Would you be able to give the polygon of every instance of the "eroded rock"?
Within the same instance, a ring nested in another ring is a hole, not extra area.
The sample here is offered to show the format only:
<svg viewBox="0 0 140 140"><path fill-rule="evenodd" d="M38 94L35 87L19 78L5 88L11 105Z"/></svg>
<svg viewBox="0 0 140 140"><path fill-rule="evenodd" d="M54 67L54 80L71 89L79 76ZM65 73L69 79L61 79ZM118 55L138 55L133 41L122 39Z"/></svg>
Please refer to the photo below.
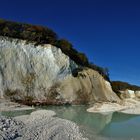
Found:
<svg viewBox="0 0 140 140"><path fill-rule="evenodd" d="M26 43L26 41L16 39L12 39L5 37L0 37L0 94L0 98L9 98L12 100L21 101L25 103L32 103L36 104L37 102L43 104L74 104L91 103L97 101L107 101L116 102L120 100L114 92L113 92L109 82L105 81L103 77L97 72L91 69L87 68L82 68L83 70L77 73L77 76L73 76L73 71L79 67L80 67L66 55L58 48L49 44L43 45L37 45L36 47L34 43Z"/></svg>
<svg viewBox="0 0 140 140"><path fill-rule="evenodd" d="M123 91L120 91L121 95L119 96L123 99L130 98L135 98L136 96L134 91L132 90L127 89Z"/></svg>

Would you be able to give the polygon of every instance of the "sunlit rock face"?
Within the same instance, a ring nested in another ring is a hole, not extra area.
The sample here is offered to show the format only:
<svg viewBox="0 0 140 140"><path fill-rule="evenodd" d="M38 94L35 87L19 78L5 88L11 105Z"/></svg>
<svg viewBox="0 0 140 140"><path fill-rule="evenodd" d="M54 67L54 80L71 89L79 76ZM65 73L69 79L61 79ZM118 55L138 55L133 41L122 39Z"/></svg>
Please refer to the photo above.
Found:
<svg viewBox="0 0 140 140"><path fill-rule="evenodd" d="M120 95L122 99L129 98L135 98L136 96L134 91L132 90L127 90L129 89L122 91L120 91L121 95Z"/></svg>
<svg viewBox="0 0 140 140"><path fill-rule="evenodd" d="M135 93L136 97L140 98L140 91L135 91Z"/></svg>
<svg viewBox="0 0 140 140"><path fill-rule="evenodd" d="M25 41L16 39L12 39L4 37L0 37L0 98L11 98L17 100L24 100L29 99L35 102L44 102L54 104L73 103L77 104L94 102L95 101L119 101L119 99L116 95L112 90L109 82L105 81L99 73L95 71L88 68L84 68L84 70L78 73L76 77L73 76L73 71L79 67L79 66L66 55L58 48L49 44L41 45L37 45L37 46L33 43L28 43Z"/></svg>
<svg viewBox="0 0 140 140"><path fill-rule="evenodd" d="M88 102L101 101L119 101L119 100L115 93L113 92L109 82L105 81L101 75L97 72L91 69L86 69L81 72L79 72L77 77L76 78L72 76L68 76L62 81L60 86L59 88L61 92L65 98L69 98L72 100L73 97L77 98L76 102L80 102L84 103ZM65 94L66 93L68 94Z"/></svg>

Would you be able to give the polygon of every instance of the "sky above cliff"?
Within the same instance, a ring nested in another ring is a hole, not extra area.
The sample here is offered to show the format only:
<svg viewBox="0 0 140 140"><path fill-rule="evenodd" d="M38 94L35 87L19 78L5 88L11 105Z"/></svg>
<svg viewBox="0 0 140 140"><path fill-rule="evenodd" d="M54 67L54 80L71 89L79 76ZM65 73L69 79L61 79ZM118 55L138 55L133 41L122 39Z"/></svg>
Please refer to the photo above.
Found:
<svg viewBox="0 0 140 140"><path fill-rule="evenodd" d="M5 19L28 23L42 25L47 26L54 30L60 37L68 39L74 46L78 50L85 53L88 57L90 61L96 64L104 67L108 67L110 71L110 78L113 80L119 80L128 82L134 84L140 85L140 49L140 2L135 0L128 1L122 0L5 0L1 1L0 8L0 17Z"/></svg>

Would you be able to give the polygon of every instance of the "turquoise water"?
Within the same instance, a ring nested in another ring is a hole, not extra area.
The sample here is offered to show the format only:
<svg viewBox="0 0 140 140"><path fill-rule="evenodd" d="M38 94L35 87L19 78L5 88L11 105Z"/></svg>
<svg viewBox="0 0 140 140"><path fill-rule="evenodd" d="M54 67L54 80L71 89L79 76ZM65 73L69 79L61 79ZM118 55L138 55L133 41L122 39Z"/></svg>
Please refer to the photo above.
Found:
<svg viewBox="0 0 140 140"><path fill-rule="evenodd" d="M80 128L80 130L84 135L84 136L89 138L91 140L140 140L140 116L136 115L129 115L120 113L116 113L105 115L90 113L86 112L87 106L49 106L45 107L41 107L41 108L55 111L56 112L58 117L70 120L78 124ZM30 111L21 111L1 113L4 115L11 116L23 115L31 113L31 109Z"/></svg>

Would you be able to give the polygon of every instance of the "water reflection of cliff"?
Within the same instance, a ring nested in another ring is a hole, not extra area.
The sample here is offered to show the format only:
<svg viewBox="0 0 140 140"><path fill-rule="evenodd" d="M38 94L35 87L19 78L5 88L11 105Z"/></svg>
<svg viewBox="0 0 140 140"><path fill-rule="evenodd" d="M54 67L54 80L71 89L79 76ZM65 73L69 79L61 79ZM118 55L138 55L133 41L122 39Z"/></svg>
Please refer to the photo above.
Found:
<svg viewBox="0 0 140 140"><path fill-rule="evenodd" d="M117 123L127 121L131 119L139 116L139 115L126 114L115 112L117 113L113 113L112 122L117 122L115 123L119 122Z"/></svg>
<svg viewBox="0 0 140 140"><path fill-rule="evenodd" d="M140 121L140 117L137 116L139 115L131 115L120 113L114 113L112 119L111 123L108 123L100 133L102 133L100 134L106 137L115 138L123 140L133 140L131 139L139 140L140 134L139 132L140 128L140 124L138 122Z"/></svg>
<svg viewBox="0 0 140 140"><path fill-rule="evenodd" d="M111 122L112 116L112 114L105 115L89 113L86 111L87 107L85 106L72 106L68 107L51 107L49 108L57 112L58 116L66 119L71 120L75 122L79 125L81 126L79 127L86 127L92 130L92 133L99 133L107 124Z"/></svg>
<svg viewBox="0 0 140 140"><path fill-rule="evenodd" d="M98 139L105 140L131 140L131 138L135 138L135 140L138 140L139 134L140 124L136 123L140 121L140 117L138 117L135 115L131 115L119 113L116 113L105 115L90 113L89 113L85 110L89 107L85 106L48 106L46 107L41 107L41 108L53 110L57 113L57 116L62 118L70 120L76 122L80 127L80 129L84 134L87 137L91 140L100 140ZM20 112L6 112L6 115L5 113L2 115L12 116L23 115L31 113L27 111L22 111Z"/></svg>

